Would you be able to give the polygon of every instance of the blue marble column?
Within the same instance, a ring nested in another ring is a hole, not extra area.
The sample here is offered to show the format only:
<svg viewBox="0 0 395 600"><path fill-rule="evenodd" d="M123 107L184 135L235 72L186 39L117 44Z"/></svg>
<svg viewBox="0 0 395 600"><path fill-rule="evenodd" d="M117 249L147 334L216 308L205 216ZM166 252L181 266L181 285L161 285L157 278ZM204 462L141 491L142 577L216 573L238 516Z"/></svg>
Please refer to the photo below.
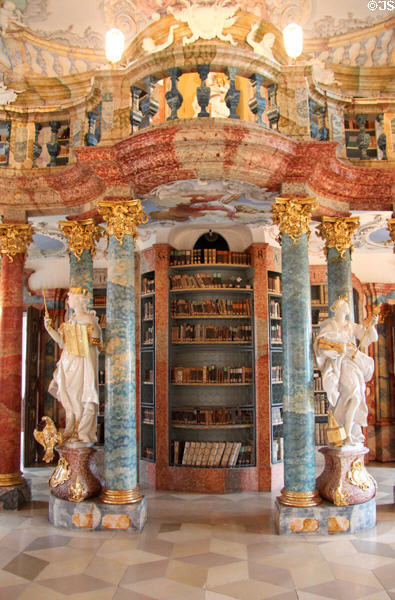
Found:
<svg viewBox="0 0 395 600"><path fill-rule="evenodd" d="M113 235L109 239L107 289L106 346L106 385L105 426L105 463L104 467L105 487L102 501L106 502L113 497L116 503L125 496L131 497L129 501L136 501L142 498L138 491L137 482L136 398L135 359L135 318L134 305L135 301L134 282L134 236L125 234L121 244Z"/></svg>
<svg viewBox="0 0 395 600"><path fill-rule="evenodd" d="M314 206L312 199L301 199L277 198L273 207L274 221L279 224L282 248L282 304L283 326L283 410L284 432L284 485L279 502L289 506L314 506L321 502L315 487L315 455L314 432L315 427L311 311L311 299L308 251L309 220Z"/></svg>
<svg viewBox="0 0 395 600"><path fill-rule="evenodd" d="M90 250L84 250L81 255L79 260L74 254L70 254L70 287L83 287L88 289L89 293L89 298L93 299L93 264L92 255Z"/></svg>
<svg viewBox="0 0 395 600"><path fill-rule="evenodd" d="M349 320L354 320L353 290L352 283L351 255L352 249L351 238L352 234L359 225L359 217L353 217L349 215L342 217L322 217L322 222L319 229L319 235L325 240L327 255L328 283L328 301L329 309L338 298L347 295L350 312ZM329 315L332 316L331 310Z"/></svg>

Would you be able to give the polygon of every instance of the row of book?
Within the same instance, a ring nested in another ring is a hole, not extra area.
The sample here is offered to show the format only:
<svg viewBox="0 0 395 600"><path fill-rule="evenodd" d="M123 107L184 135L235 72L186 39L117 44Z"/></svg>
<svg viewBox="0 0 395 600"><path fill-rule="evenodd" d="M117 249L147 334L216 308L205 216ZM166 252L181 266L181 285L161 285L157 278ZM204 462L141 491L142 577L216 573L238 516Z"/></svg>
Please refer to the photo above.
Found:
<svg viewBox="0 0 395 600"><path fill-rule="evenodd" d="M273 462L277 462L282 460L284 455L284 441L283 437L279 437L277 438L273 438L272 447L272 458Z"/></svg>
<svg viewBox="0 0 395 600"><path fill-rule="evenodd" d="M324 309L317 309L312 311L312 324L314 325L318 325L323 321L329 317L329 313L328 310Z"/></svg>
<svg viewBox="0 0 395 600"><path fill-rule="evenodd" d="M142 311L142 318L145 320L149 320L153 318L153 313L154 307L152 299L148 299L150 300L146 300L143 302Z"/></svg>
<svg viewBox="0 0 395 600"><path fill-rule="evenodd" d="M271 323L270 326L270 332L271 342L274 343L282 343L282 325L279 323Z"/></svg>
<svg viewBox="0 0 395 600"><path fill-rule="evenodd" d="M323 390L322 376L320 371L315 371L314 374L314 391L318 391L319 392Z"/></svg>
<svg viewBox="0 0 395 600"><path fill-rule="evenodd" d="M324 415L328 414L328 408L329 404L328 402L327 395L324 393L314 394L315 413L320 415Z"/></svg>
<svg viewBox="0 0 395 600"><path fill-rule="evenodd" d="M311 305L328 305L328 289L327 285L311 285Z"/></svg>
<svg viewBox="0 0 395 600"><path fill-rule="evenodd" d="M281 366L272 366L271 371L272 379L272 383L281 383L283 380L283 367Z"/></svg>
<svg viewBox="0 0 395 600"><path fill-rule="evenodd" d="M214 425L252 425L253 421L253 409L250 407L236 408L174 408L172 411L172 425Z"/></svg>
<svg viewBox="0 0 395 600"><path fill-rule="evenodd" d="M209 467L230 467L253 464L253 450L252 445L241 442L198 442L186 441L184 442L175 440L172 444L173 448L173 461L174 465L179 465Z"/></svg>
<svg viewBox="0 0 395 600"><path fill-rule="evenodd" d="M145 294L152 293L155 291L155 280L152 276L148 277L147 276L143 276L141 284L141 294Z"/></svg>
<svg viewBox="0 0 395 600"><path fill-rule="evenodd" d="M186 343L191 342L195 343L218 342L251 342L252 338L252 329L251 324L226 325L221 327L199 323L177 324L171 328L171 339L172 343Z"/></svg>
<svg viewBox="0 0 395 600"><path fill-rule="evenodd" d="M247 281L240 277L230 276L223 278L221 272L211 273L206 273L205 272L189 274L185 273L179 274L173 274L169 276L170 280L170 290L179 289L219 288L224 289L251 289L251 284Z"/></svg>
<svg viewBox="0 0 395 600"><path fill-rule="evenodd" d="M151 326L144 328L142 335L142 344L145 345L153 345L153 328L154 327Z"/></svg>
<svg viewBox="0 0 395 600"><path fill-rule="evenodd" d="M281 276L277 274L268 273L268 288L270 292L279 293L281 293L282 288L281 281Z"/></svg>
<svg viewBox="0 0 395 600"><path fill-rule="evenodd" d="M251 258L249 253L243 252L234 252L207 248L205 249L179 250L172 250L170 253L170 266L197 264L224 264L247 265L251 264Z"/></svg>
<svg viewBox="0 0 395 600"><path fill-rule="evenodd" d="M283 420L282 409L281 407L272 407L272 425L281 425L283 424Z"/></svg>
<svg viewBox="0 0 395 600"><path fill-rule="evenodd" d="M202 300L189 300L181 298L171 300L171 314L173 317L178 316L203 316L207 315L236 316L251 316L251 303L249 298L245 300L236 300L228 298L221 298L213 299L209 298Z"/></svg>
<svg viewBox="0 0 395 600"><path fill-rule="evenodd" d="M220 367L213 364L196 367L181 367L173 366L171 370L171 381L175 384L187 383L212 384L229 384L252 383L252 368L245 366L236 367L226 366Z"/></svg>
<svg viewBox="0 0 395 600"><path fill-rule="evenodd" d="M154 423L154 409L152 408L147 408L143 407L141 413L142 422L145 424L153 425Z"/></svg>
<svg viewBox="0 0 395 600"><path fill-rule="evenodd" d="M271 297L269 305L269 309L270 317L273 318L281 318L281 303L277 300L276 300L272 298Z"/></svg>
<svg viewBox="0 0 395 600"><path fill-rule="evenodd" d="M153 383L153 373L154 373L153 369L146 369L144 373L144 383Z"/></svg>
<svg viewBox="0 0 395 600"><path fill-rule="evenodd" d="M96 307L105 307L106 305L106 295L95 295L93 299L93 305Z"/></svg>
<svg viewBox="0 0 395 600"><path fill-rule="evenodd" d="M104 313L99 316L99 324L102 329L106 327L106 313Z"/></svg>
<svg viewBox="0 0 395 600"><path fill-rule="evenodd" d="M145 446L147 447L142 447L141 453L141 457L149 460L153 460L154 458L154 451L152 447L149 447Z"/></svg>
<svg viewBox="0 0 395 600"><path fill-rule="evenodd" d="M325 445L327 442L326 432L328 427L328 423L316 422L315 425L315 444L318 445Z"/></svg>

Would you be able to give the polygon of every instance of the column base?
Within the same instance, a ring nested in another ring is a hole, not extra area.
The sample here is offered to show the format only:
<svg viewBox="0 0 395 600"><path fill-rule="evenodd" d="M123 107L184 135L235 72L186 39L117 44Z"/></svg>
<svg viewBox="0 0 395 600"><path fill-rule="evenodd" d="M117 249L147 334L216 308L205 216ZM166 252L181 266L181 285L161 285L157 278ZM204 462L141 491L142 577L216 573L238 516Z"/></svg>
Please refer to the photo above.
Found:
<svg viewBox="0 0 395 600"><path fill-rule="evenodd" d="M136 502L140 502L143 498L143 496L140 492L138 487L126 490L110 490L104 487L100 496L100 502L107 504L118 505L131 504Z"/></svg>
<svg viewBox="0 0 395 600"><path fill-rule="evenodd" d="M111 505L100 502L97 498L83 501L77 504L61 499L50 493L49 510L49 520L55 527L78 530L119 530L131 532L141 532L147 519L147 503L146 498L142 497L142 499L131 504L121 505Z"/></svg>
<svg viewBox="0 0 395 600"><path fill-rule="evenodd" d="M336 506L324 500L321 505L308 508L286 506L281 504L277 499L275 503L275 512L276 530L279 535L290 534L315 534L319 535L353 533L374 527L376 523L376 498L370 500L362 504L346 506Z"/></svg>
<svg viewBox="0 0 395 600"><path fill-rule="evenodd" d="M323 447L318 450L325 456L325 464L322 472L317 479L316 484L321 496L332 502L337 506L345 506L365 503L376 495L376 483L374 479L367 471L364 465L364 455L369 452L368 448L362 446L346 446L338 448L330 447Z"/></svg>
<svg viewBox="0 0 395 600"><path fill-rule="evenodd" d="M278 499L278 502L286 506L299 507L307 507L316 506L321 504L322 500L317 490L310 492L300 492L290 491L283 488L281 491L281 495Z"/></svg>
<svg viewBox="0 0 395 600"><path fill-rule="evenodd" d="M7 486L3 485L0 486L0 510L18 510L31 500L30 480L25 480L21 475L21 482L16 485L11 485Z"/></svg>

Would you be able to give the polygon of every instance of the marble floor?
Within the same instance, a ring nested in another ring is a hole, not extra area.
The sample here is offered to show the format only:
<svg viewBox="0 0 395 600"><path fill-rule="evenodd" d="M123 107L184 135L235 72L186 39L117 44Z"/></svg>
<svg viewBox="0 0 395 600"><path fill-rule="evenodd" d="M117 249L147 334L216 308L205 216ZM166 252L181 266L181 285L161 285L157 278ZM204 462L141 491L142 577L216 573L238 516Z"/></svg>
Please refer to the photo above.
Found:
<svg viewBox="0 0 395 600"><path fill-rule="evenodd" d="M0 512L0 600L150 600L155 599L178 600L260 600L272 598L278 600L382 600L395 599L395 509L393 499L395 464L388 465L370 464L369 470L379 484L376 528L353 535L317 536L299 535L277 536L274 529L273 504L275 493L238 493L224 496L145 491L148 501L149 519L141 535L122 532L86 532L57 529L48 523L48 476L51 471L46 468L29 469L24 475L32 481L33 501L18 512Z"/></svg>

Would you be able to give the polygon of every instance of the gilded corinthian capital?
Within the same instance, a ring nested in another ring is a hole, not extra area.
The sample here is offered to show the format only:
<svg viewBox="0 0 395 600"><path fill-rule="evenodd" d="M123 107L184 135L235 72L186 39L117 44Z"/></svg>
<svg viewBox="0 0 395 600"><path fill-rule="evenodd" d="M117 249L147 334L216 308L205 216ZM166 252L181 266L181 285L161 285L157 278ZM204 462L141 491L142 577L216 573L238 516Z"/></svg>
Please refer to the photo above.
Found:
<svg viewBox="0 0 395 600"><path fill-rule="evenodd" d="M390 235L391 239L394 243L393 253L394 252L395 254L395 217L391 218L390 218L387 220L388 228Z"/></svg>
<svg viewBox="0 0 395 600"><path fill-rule="evenodd" d="M359 217L353 217L349 215L345 217L322 217L322 222L319 228L319 235L325 242L326 249L332 248L336 248L341 256L343 257L346 249L348 248L352 251L351 237L353 233L359 226L360 222Z"/></svg>
<svg viewBox="0 0 395 600"><path fill-rule="evenodd" d="M142 223L147 223L148 217L142 209L141 202L138 198L119 202L113 201L102 201L98 203L98 209L107 223L107 229L108 235L113 235L119 242L122 246L124 235L130 235L137 237L137 227Z"/></svg>
<svg viewBox="0 0 395 600"><path fill-rule="evenodd" d="M69 245L69 253L74 254L78 261L80 260L82 253L86 250L90 252L93 259L96 249L95 244L99 241L103 234L103 229L95 223L94 219L91 218L78 221L59 221L59 228L68 239Z"/></svg>
<svg viewBox="0 0 395 600"><path fill-rule="evenodd" d="M315 198L300 198L296 197L288 198L276 197L272 207L273 218L273 222L278 225L281 234L287 234L293 239L294 243L298 241L304 233L310 236L310 223L312 212L317 206Z"/></svg>
<svg viewBox="0 0 395 600"><path fill-rule="evenodd" d="M0 253L7 255L12 263L16 254L24 254L32 239L33 230L31 224L14 224L9 223L5 224L0 224L0 242L1 244Z"/></svg>

